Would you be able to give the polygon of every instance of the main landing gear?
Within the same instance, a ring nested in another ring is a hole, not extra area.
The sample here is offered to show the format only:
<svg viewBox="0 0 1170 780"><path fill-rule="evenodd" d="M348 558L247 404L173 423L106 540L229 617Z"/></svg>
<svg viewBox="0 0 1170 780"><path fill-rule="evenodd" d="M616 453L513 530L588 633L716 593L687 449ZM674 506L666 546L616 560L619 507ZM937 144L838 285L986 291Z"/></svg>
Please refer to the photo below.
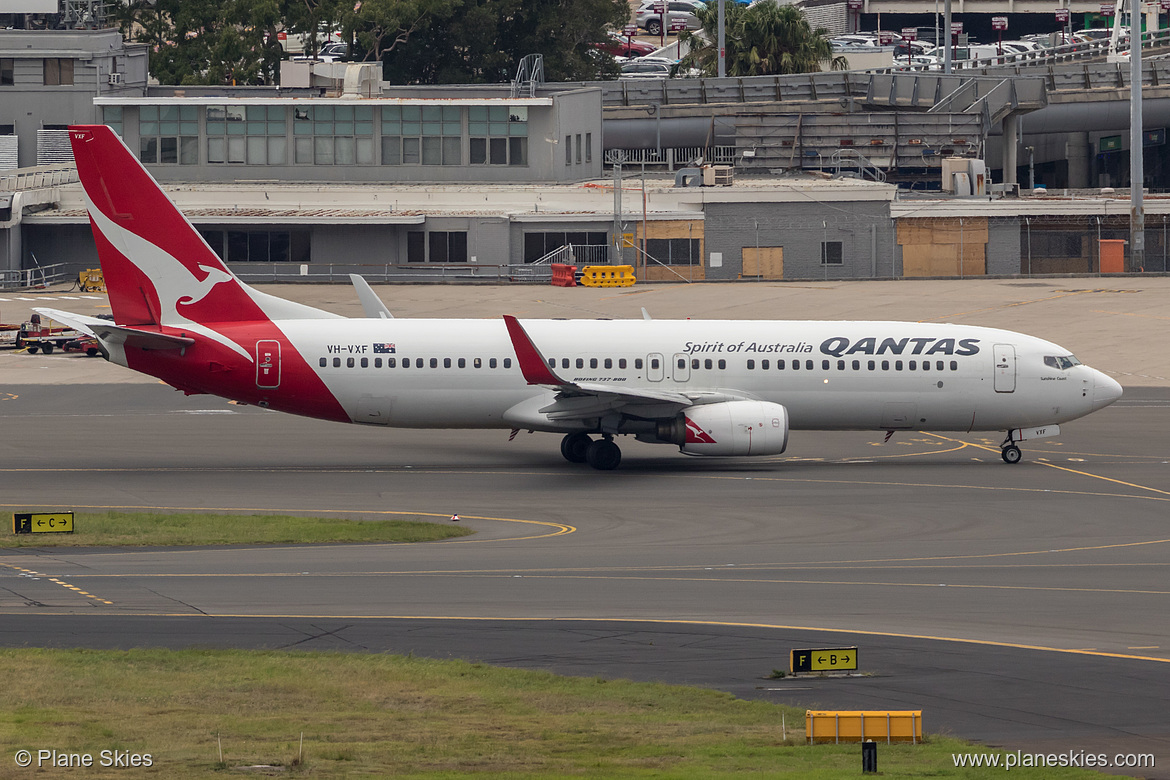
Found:
<svg viewBox="0 0 1170 780"><path fill-rule="evenodd" d="M1020 462L1022 458L1022 452L1013 439L1010 432L1008 436L1001 445L1001 456L1005 463L1011 464L1015 464Z"/></svg>
<svg viewBox="0 0 1170 780"><path fill-rule="evenodd" d="M599 470L612 470L617 468L621 460L621 454L620 449L609 434L604 434L602 439L594 440L586 433L573 433L565 436L561 443L561 451L566 460L572 463L587 463L592 467Z"/></svg>

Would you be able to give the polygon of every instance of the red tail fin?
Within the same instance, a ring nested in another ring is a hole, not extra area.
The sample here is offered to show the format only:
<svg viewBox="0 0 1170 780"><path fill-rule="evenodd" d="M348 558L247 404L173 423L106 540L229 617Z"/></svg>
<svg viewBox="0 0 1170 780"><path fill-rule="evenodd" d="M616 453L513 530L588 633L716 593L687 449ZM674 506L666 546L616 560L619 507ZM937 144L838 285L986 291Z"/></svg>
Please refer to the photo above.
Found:
<svg viewBox="0 0 1170 780"><path fill-rule="evenodd" d="M85 192L94 236L116 323L127 325L161 324L177 326L223 322L260 321L278 318L334 316L260 293L237 280L116 134L104 125L70 127L70 138L79 176Z"/></svg>

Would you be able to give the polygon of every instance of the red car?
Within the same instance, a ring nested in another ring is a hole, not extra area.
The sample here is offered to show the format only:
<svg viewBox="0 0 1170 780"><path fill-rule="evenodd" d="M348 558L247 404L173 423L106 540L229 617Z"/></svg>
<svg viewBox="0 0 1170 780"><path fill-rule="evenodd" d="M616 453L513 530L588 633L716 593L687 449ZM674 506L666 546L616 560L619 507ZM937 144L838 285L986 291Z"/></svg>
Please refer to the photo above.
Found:
<svg viewBox="0 0 1170 780"><path fill-rule="evenodd" d="M634 58L648 55L657 50L656 46L633 38L611 34L605 41L591 44L592 46L613 56L618 56L628 58Z"/></svg>

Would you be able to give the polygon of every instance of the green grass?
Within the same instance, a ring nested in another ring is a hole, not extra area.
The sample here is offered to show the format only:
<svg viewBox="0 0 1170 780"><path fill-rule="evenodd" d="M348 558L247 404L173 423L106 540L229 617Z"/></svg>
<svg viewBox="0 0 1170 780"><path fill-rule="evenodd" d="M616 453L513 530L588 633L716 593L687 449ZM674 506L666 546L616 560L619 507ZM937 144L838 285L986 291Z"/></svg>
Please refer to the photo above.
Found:
<svg viewBox="0 0 1170 780"><path fill-rule="evenodd" d="M148 769L53 769L36 776L135 777L146 775L178 778L235 775L234 767L266 764L286 767L285 776L449 778L469 776L527 778L717 778L750 773L761 777L836 778L861 775L859 745L803 745L803 711L737 699L726 693L668 685L567 677L467 663L385 655L189 650L106 651L19 649L0 651L0 672L6 694L0 698L0 777L32 777L33 770L15 770L15 751L47 748L98 755L107 748L150 754L154 765ZM885 778L1000 778L1004 770L955 770L950 754L980 749L948 738L930 738L925 745L878 746L879 769ZM1018 769L1012 778L1100 777L1086 771ZM781 737L781 716L788 724L788 741Z"/></svg>
<svg viewBox="0 0 1170 780"><path fill-rule="evenodd" d="M432 541L466 535L473 532L457 524L400 520L353 521L349 519L274 515L247 515L128 513L110 511L105 513L76 513L73 534L11 534L11 526L0 538L0 548L70 546L153 546L247 544L253 543L412 542Z"/></svg>

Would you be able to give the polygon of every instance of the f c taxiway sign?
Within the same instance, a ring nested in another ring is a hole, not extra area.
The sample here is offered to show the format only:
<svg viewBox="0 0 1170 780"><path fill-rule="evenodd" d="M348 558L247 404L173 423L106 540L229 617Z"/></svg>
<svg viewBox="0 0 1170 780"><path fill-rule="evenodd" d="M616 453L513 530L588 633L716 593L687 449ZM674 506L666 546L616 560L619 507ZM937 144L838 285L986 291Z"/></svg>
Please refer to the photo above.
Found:
<svg viewBox="0 0 1170 780"><path fill-rule="evenodd" d="M843 671L856 670L858 666L858 656L857 647L848 647L844 648L812 649L795 649L791 651L790 668L792 673L828 671Z"/></svg>
<svg viewBox="0 0 1170 780"><path fill-rule="evenodd" d="M70 511L60 513L13 513L13 534L42 533L74 533L74 514Z"/></svg>

